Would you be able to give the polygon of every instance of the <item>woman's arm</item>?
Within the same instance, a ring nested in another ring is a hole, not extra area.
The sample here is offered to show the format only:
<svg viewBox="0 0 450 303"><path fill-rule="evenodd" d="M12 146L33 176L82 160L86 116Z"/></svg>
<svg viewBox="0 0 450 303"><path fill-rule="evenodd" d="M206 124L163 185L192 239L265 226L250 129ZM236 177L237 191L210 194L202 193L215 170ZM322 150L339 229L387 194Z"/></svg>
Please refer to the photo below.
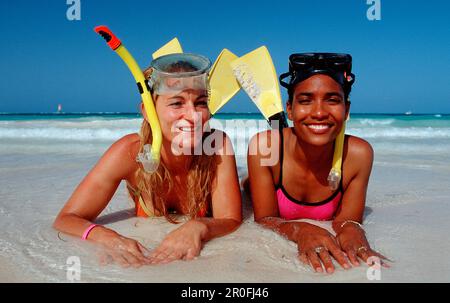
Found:
<svg viewBox="0 0 450 303"><path fill-rule="evenodd" d="M365 207L366 195L373 162L374 153L372 148L369 143L359 138L351 136L346 136L346 149L347 151L344 164L345 168L344 173L348 182L346 186L342 200L341 206L333 222L333 228L337 234L341 232L341 228L340 225L347 220L351 220L357 222L362 223L363 216Z"/></svg>
<svg viewBox="0 0 450 303"><path fill-rule="evenodd" d="M150 256L153 260L153 263L167 263L179 259L190 260L199 255L203 243L215 238L223 236L232 232L238 228L242 221L242 208L241 197L236 166L235 158L231 142L225 133L215 130L214 135L224 143L218 148L216 156L217 162L217 168L211 196L213 218L198 218L190 220L169 234L167 236L161 244Z"/></svg>
<svg viewBox="0 0 450 303"><path fill-rule="evenodd" d="M270 217L277 217L279 216L274 182L270 166L264 164L267 159L271 158L275 158L277 163L279 159L279 149L276 147L279 146L279 136L277 132L272 132L271 130L259 133L252 137L249 143L247 158L248 171L249 177L250 192L254 213L254 218L256 222L260 223L263 218Z"/></svg>
<svg viewBox="0 0 450 303"><path fill-rule="evenodd" d="M247 159L250 189L251 199L253 204L254 216L255 221L265 227L273 230L292 241L297 242L298 234L299 229L311 224L299 222L290 222L279 218L278 206L275 187L271 169L269 165L264 165L269 158L275 159L279 159L279 136L277 132L273 132L270 130L256 134L250 141L249 144Z"/></svg>
<svg viewBox="0 0 450 303"><path fill-rule="evenodd" d="M269 158L275 159L279 159L279 136L277 132L273 132L270 130L256 134L250 141L249 144L247 159L250 189L251 199L253 204L254 216L255 221L260 224L279 233L291 241L297 242L298 234L299 229L311 224L299 222L290 222L279 218L278 206L275 187L271 169L269 165L264 165Z"/></svg>
<svg viewBox="0 0 450 303"><path fill-rule="evenodd" d="M345 158L345 168L344 173L349 181L347 185L342 199L342 203L337 215L333 221L333 228L338 236L336 236L341 247L347 254L351 262L355 265L359 265L358 256L365 262L372 256L385 258L371 249L366 238L365 233L358 223L362 223L365 206L366 196L368 185L373 163L374 153L370 144L364 140L353 136L347 136L346 139L347 154Z"/></svg>
<svg viewBox="0 0 450 303"><path fill-rule="evenodd" d="M136 139L136 135L128 135L114 143L105 153L99 161L78 186L58 215L53 224L54 228L62 232L76 236L81 238L82 235L107 205L114 194L121 181L126 178L132 171L136 169L130 148ZM137 259L143 261L142 253L146 249L133 240L122 237L114 231L102 226L96 226L89 234L89 240L102 244L109 248L125 246L129 249L132 255L119 256L115 259L125 266L123 258L133 265Z"/></svg>
<svg viewBox="0 0 450 303"><path fill-rule="evenodd" d="M124 137L113 144L105 153L98 162L78 186L58 215L53 226L60 231L76 236L81 237L86 229L97 217L107 205L114 194L121 181L126 175L130 173L130 161L123 157L132 157L127 155L129 152L129 145L130 137ZM100 238L99 235L103 234L106 229L96 228L89 234L89 239L94 241Z"/></svg>
<svg viewBox="0 0 450 303"><path fill-rule="evenodd" d="M287 221L279 218L277 197L272 172L270 167L264 165L264 160L270 157L279 156L279 136L277 132L267 131L258 134L251 139L249 144L248 159L248 168L251 196L253 205L255 221L265 227L271 229L297 244L299 256L301 261L312 266L317 272L322 272L321 258L328 272L334 271L334 267L328 255L318 256L315 249L319 247L324 247L331 252L344 269L350 267L340 249L329 232L317 226L304 222L297 222ZM272 154L266 155L262 152L270 150Z"/></svg>

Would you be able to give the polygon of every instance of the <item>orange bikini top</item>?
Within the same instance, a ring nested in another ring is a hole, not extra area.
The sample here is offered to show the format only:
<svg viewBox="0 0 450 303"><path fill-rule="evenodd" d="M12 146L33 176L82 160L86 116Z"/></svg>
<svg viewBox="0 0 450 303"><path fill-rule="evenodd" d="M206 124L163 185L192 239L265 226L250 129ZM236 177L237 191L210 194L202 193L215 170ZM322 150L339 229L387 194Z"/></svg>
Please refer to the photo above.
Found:
<svg viewBox="0 0 450 303"><path fill-rule="evenodd" d="M127 187L130 193L131 194L135 197L139 197L137 202L135 199L133 199L135 203L136 215L138 217L153 217L155 216L154 211L148 208L144 202L141 195L138 192L138 191L133 188L129 185L127 183ZM205 208L200 209L197 215L199 217L206 217L208 214L208 206L203 207Z"/></svg>

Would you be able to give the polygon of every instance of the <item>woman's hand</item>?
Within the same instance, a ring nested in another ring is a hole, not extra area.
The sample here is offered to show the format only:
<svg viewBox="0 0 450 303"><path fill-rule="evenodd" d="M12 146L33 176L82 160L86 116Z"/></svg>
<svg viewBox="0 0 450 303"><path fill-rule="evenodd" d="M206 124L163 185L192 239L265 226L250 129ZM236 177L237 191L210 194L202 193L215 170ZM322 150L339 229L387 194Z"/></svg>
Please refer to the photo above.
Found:
<svg viewBox="0 0 450 303"><path fill-rule="evenodd" d="M326 230L317 226L310 224L306 224L299 229L296 236L299 255L300 260L305 264L311 265L316 272L323 272L322 263L325 267L327 273L333 273L335 268L332 262L332 258L333 256L344 269L348 269L351 267L346 258L343 252L337 243L335 238Z"/></svg>
<svg viewBox="0 0 450 303"><path fill-rule="evenodd" d="M99 243L104 247L100 253L100 264L104 265L109 264L111 260L116 263L123 267L127 267L132 266L137 268L143 265L149 265L151 260L147 257L150 255L150 251L148 250L136 240L124 237L114 232L111 232L99 239Z"/></svg>
<svg viewBox="0 0 450 303"><path fill-rule="evenodd" d="M369 265L372 265L374 261L372 257L379 258L379 263L383 266L387 268L390 266L382 260L389 260L384 256L371 249L369 244L365 236L365 232L362 228L355 224L347 224L340 232L336 237L337 240L341 248L347 255L354 266L359 266L360 264L358 257L362 259L363 261Z"/></svg>
<svg viewBox="0 0 450 303"><path fill-rule="evenodd" d="M200 254L202 246L202 240L206 234L208 229L205 223L194 220L190 220L167 235L161 244L150 254L151 264L163 264L182 259L185 260L191 260Z"/></svg>

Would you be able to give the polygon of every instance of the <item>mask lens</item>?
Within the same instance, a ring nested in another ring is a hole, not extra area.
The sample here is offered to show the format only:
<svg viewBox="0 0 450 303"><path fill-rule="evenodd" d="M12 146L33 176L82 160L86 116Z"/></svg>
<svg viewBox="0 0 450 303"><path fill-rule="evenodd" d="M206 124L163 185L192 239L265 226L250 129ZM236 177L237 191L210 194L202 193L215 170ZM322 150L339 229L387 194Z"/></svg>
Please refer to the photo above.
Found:
<svg viewBox="0 0 450 303"><path fill-rule="evenodd" d="M151 66L153 70L150 80L153 92L160 95L165 94L176 94L186 89L203 90L207 90L208 86L208 74L211 64L210 60L203 56L192 54L183 53L179 54L172 54L160 57L151 62Z"/></svg>
<svg viewBox="0 0 450 303"><path fill-rule="evenodd" d="M207 74L201 74L201 75L186 77L173 77L165 75L160 77L153 87L154 92L159 95L176 94L182 91L191 89L194 90L202 90L207 91L208 85L208 79Z"/></svg>
<svg viewBox="0 0 450 303"><path fill-rule="evenodd" d="M344 73L351 75L351 66L352 58L350 54L328 53L300 53L298 54L292 54L289 58L289 73L283 74L283 78L290 76L289 84L282 82L283 86L288 87L302 81L307 78L315 74L320 74L318 73L327 74L343 85L344 83L351 82L346 80Z"/></svg>

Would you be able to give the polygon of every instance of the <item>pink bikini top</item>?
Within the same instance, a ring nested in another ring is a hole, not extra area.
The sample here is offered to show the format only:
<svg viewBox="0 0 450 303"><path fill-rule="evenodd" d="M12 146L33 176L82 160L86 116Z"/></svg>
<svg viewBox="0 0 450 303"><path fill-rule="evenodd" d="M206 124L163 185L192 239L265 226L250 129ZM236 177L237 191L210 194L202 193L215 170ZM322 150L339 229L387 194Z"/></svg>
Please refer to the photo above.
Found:
<svg viewBox="0 0 450 303"><path fill-rule="evenodd" d="M328 198L320 202L307 202L299 201L292 197L285 189L282 184L283 153L284 149L283 131L280 131L281 142L280 143L280 170L279 181L276 187L276 191L278 203L279 214L281 218L289 220L300 219L325 220L332 220L342 200L343 192L342 178L338 189Z"/></svg>

